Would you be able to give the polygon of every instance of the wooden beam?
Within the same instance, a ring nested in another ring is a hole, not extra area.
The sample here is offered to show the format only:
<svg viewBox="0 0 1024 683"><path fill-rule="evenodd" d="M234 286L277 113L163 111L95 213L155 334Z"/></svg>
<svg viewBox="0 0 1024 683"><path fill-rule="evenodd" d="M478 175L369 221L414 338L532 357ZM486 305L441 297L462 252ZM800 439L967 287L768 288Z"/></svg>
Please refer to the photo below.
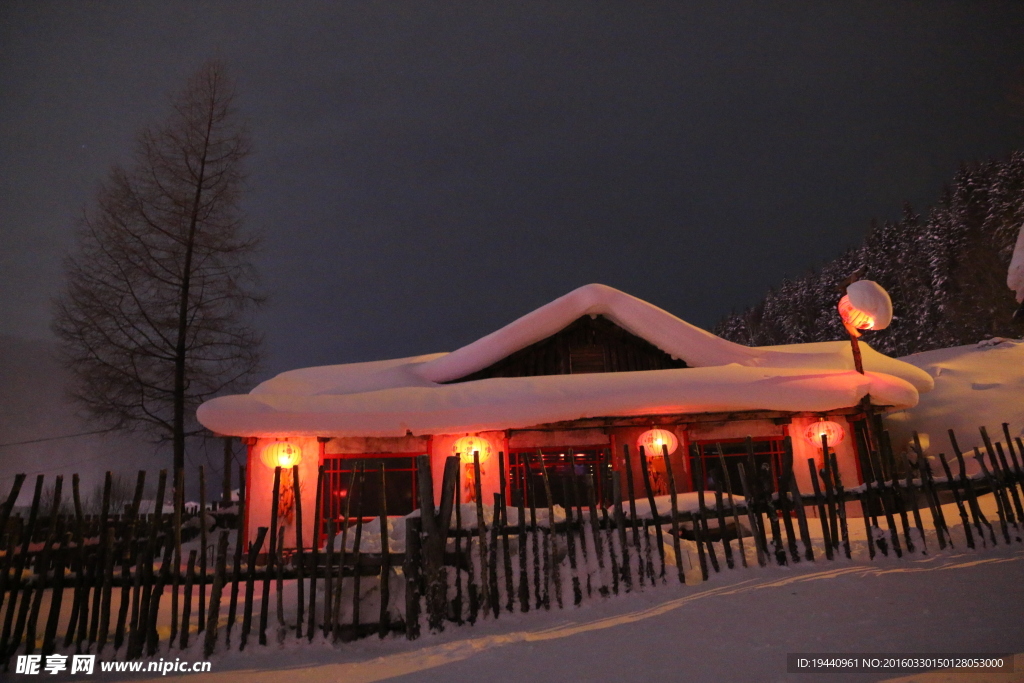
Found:
<svg viewBox="0 0 1024 683"><path fill-rule="evenodd" d="M626 417L597 417L540 424L524 428L507 430L509 434L526 431L599 429L616 427L679 426L719 422L766 420L772 420L779 424L784 424L794 418L815 418L833 416L853 416L858 414L860 410L859 405L827 411L809 411L791 412L766 410L694 413L667 415L646 415Z"/></svg>

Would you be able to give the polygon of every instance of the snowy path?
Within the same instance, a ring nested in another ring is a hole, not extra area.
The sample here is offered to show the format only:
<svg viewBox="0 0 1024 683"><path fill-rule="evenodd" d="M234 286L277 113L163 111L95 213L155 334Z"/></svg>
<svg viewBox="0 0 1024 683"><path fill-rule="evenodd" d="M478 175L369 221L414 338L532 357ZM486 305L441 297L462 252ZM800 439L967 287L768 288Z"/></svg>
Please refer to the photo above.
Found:
<svg viewBox="0 0 1024 683"><path fill-rule="evenodd" d="M197 683L249 681L294 683L396 681L580 681L683 680L687 681L878 680L893 676L864 674L822 675L786 675L786 652L1024 652L1024 548L1019 545L977 552L955 553L898 561L814 563L788 568L723 572L701 586L668 586L626 597L585 603L580 609L508 616L472 627L452 628L440 636L427 635L415 642L370 639L335 647L322 643L284 648L258 648L214 656L212 674L188 676ZM992 677L972 673L965 681L1022 680L1024 675ZM1024 669L1024 658L1018 657L1018 669Z"/></svg>

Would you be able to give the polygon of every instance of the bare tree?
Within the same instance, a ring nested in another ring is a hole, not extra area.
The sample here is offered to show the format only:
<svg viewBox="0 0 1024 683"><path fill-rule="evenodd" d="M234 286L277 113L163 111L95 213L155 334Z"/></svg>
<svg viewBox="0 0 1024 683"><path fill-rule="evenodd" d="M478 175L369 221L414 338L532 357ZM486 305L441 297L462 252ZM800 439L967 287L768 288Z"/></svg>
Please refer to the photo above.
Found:
<svg viewBox="0 0 1024 683"><path fill-rule="evenodd" d="M256 292L256 273L250 261L258 241L243 231L239 203L244 179L243 162L249 151L248 137L234 110L234 87L220 62L210 62L196 72L173 102L167 121L141 132L130 168L114 166L80 223L77 252L65 260L67 287L56 303L54 330L61 342L62 357L74 377L73 397L99 422L112 429L145 431L173 443L174 468L183 468L186 436L200 432L194 416L199 403L244 381L257 368L261 336L251 325L251 314L261 299Z"/></svg>

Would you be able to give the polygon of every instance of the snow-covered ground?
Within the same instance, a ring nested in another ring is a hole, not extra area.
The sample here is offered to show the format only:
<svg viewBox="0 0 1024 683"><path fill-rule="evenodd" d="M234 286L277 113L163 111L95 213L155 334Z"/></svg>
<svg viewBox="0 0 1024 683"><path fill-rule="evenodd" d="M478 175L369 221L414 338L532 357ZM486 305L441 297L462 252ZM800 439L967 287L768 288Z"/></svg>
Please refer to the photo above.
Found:
<svg viewBox="0 0 1024 683"><path fill-rule="evenodd" d="M899 674L787 675L787 652L992 653L1024 652L1024 542L967 551L957 524L954 531L955 548L939 553L933 533L927 528L928 552L909 557L868 559L862 520L850 520L853 559L824 560L819 526L810 519L818 561L758 569L750 543L747 547L749 569L725 570L701 584L698 571L687 571L687 585L676 585L670 566L667 585L603 599L596 595L579 606L483 619L474 626L449 625L443 634L430 634L424 625L422 638L411 642L399 637L332 644L317 636L312 644L296 641L291 631L284 646L277 643L274 614L271 610L270 646L257 646L254 633L245 652L237 652L239 625L235 626L232 651L214 653L211 674L189 674L189 680L218 682L419 681L671 681L882 680ZM201 639L196 638L187 652L160 650L164 659L200 660ZM296 585L289 581L283 597L289 620ZM989 495L981 500L987 516L995 520L994 504ZM955 506L944 506L950 525L958 519ZM971 675L968 681L1022 680ZM147 676L121 674L116 680L144 680ZM1019 657L1018 670L1024 673L1024 657Z"/></svg>
<svg viewBox="0 0 1024 683"><path fill-rule="evenodd" d="M580 608L541 614L509 615L472 627L450 628L440 636L426 635L417 641L371 639L335 646L325 644L254 647L214 658L213 673L189 677L195 681L291 683L398 681L662 681L884 680L894 674L786 675L786 652L988 653L1024 651L1020 613L1024 603L1024 552L1018 547L979 553L956 553L910 561L807 563L792 569L729 571L699 586L664 587L616 599L586 603ZM971 674L969 681L1002 680Z"/></svg>

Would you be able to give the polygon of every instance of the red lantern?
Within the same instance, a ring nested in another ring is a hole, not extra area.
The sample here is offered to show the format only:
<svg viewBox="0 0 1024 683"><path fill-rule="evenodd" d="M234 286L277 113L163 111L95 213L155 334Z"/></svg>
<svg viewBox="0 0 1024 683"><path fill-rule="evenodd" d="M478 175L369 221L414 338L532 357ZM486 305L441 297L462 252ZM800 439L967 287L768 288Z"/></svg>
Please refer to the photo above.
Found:
<svg viewBox="0 0 1024 683"><path fill-rule="evenodd" d="M463 461L468 462L473 462L474 456L474 452L478 452L481 462L486 461L492 454L493 449L490 443L484 438L477 436L466 436L460 438L454 442L451 450L452 454L460 456Z"/></svg>
<svg viewBox="0 0 1024 683"><path fill-rule="evenodd" d="M892 318L892 302L888 293L878 283L868 280L859 280L850 284L838 305L838 310L845 325L851 330L882 330L890 325Z"/></svg>
<svg viewBox="0 0 1024 683"><path fill-rule="evenodd" d="M289 469L301 462L302 454L301 448L296 444L287 442L279 441L267 445L263 450L261 456L261 461L268 467L272 469L278 467L285 469Z"/></svg>
<svg viewBox="0 0 1024 683"><path fill-rule="evenodd" d="M833 448L844 440L845 436L845 431L841 425L832 421L823 420L813 423L806 428L804 432L804 436L807 441L820 449L822 445L822 436L827 437L828 447Z"/></svg>
<svg viewBox="0 0 1024 683"><path fill-rule="evenodd" d="M840 300L838 306L839 313L844 323L856 329L863 330L869 330L874 328L874 318L868 313L854 307L850 300L848 295L844 295Z"/></svg>
<svg viewBox="0 0 1024 683"><path fill-rule="evenodd" d="M678 439L671 431L662 429L652 429L643 433L638 440L637 444L638 448L643 448L647 456L652 457L663 455L663 447L666 447L669 454L673 453L678 446Z"/></svg>

